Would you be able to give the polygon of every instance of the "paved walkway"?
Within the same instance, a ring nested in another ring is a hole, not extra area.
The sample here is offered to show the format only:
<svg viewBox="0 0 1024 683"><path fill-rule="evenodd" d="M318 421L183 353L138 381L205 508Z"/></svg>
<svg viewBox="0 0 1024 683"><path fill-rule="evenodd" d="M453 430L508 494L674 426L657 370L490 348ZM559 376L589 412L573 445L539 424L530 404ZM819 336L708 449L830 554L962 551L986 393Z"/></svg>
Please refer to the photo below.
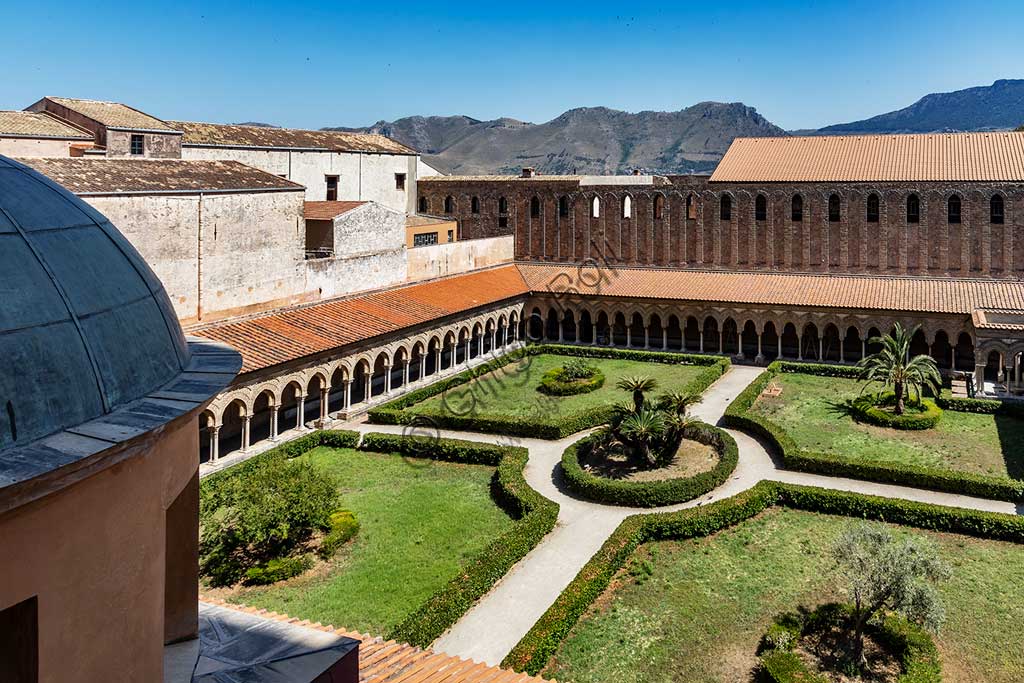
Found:
<svg viewBox="0 0 1024 683"><path fill-rule="evenodd" d="M435 642L432 649L496 666L537 621L626 516L637 514L690 508L735 495L765 479L944 505L1015 514L1021 511L1011 503L879 483L782 470L759 441L744 433L728 430L739 446L739 464L728 482L699 498L676 506L638 509L604 505L576 499L564 490L556 475L564 448L580 438L580 433L559 441L553 441L441 430L440 436L528 447L530 456L524 473L529 485L561 506L556 528L446 633ZM692 409L692 414L710 424L718 424L731 401L763 371L760 367L734 366L704 393L703 401ZM364 432L401 432L404 427L360 423L343 425Z"/></svg>

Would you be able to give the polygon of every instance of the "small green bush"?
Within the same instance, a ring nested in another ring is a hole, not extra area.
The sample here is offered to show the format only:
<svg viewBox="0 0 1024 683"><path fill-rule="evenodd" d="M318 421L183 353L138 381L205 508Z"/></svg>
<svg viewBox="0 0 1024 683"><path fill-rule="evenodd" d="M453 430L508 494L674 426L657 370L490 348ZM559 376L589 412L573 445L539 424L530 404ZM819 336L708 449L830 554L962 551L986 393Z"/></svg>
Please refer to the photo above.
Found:
<svg viewBox="0 0 1024 683"><path fill-rule="evenodd" d="M760 667L765 681L771 683L827 683L827 679L823 676L809 670L802 661L794 652L786 650L773 650L761 658Z"/></svg>
<svg viewBox="0 0 1024 683"><path fill-rule="evenodd" d="M901 416L884 409L896 403L893 393L887 393L881 396L863 395L849 402L849 407L858 420L877 426L901 430L923 430L932 428L938 423L943 411L931 399L923 398L919 404L912 404L908 402L906 411Z"/></svg>
<svg viewBox="0 0 1024 683"><path fill-rule="evenodd" d="M292 557L276 558L249 568L246 572L244 582L248 585L265 585L291 578L300 574L312 567L312 560L308 554Z"/></svg>
<svg viewBox="0 0 1024 683"><path fill-rule="evenodd" d="M590 374L584 377L570 377L565 368L554 368L543 375L537 389L543 393L553 396L563 396L574 395L591 392L603 386L605 379L604 374L596 368L591 368Z"/></svg>
<svg viewBox="0 0 1024 683"><path fill-rule="evenodd" d="M595 366L587 362L581 358L572 358L562 366L562 375L564 380L569 381L579 380L591 378L598 370Z"/></svg>
<svg viewBox="0 0 1024 683"><path fill-rule="evenodd" d="M682 436L713 447L719 453L719 461L712 469L690 477L641 482L612 479L592 474L583 469L579 462L580 455L588 452L590 440L584 439L568 447L563 454L561 464L567 487L581 497L602 503L632 507L658 507L688 501L712 490L726 481L738 464L738 448L733 438L724 431L707 424L696 422L683 429Z"/></svg>
<svg viewBox="0 0 1024 683"><path fill-rule="evenodd" d="M355 536L360 527L359 523L352 512L347 510L340 510L331 515L329 521L329 529L321 541L318 553L321 559L328 559L333 556L342 545Z"/></svg>

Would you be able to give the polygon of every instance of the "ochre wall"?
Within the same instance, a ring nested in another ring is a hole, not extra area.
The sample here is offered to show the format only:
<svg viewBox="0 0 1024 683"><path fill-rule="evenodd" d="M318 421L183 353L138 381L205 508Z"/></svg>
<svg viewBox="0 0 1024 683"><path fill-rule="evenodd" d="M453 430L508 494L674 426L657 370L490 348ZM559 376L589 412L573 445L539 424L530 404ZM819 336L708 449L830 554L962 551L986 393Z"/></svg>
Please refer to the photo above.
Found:
<svg viewBox="0 0 1024 683"><path fill-rule="evenodd" d="M198 419L194 417L171 425L135 456L57 492L0 516L0 609L38 595L39 681L43 683L131 681L161 681L166 618L164 598L166 511L193 479L198 469ZM181 616L190 606L166 610L177 615L176 633L182 633ZM186 537L189 530L178 528L171 533Z"/></svg>

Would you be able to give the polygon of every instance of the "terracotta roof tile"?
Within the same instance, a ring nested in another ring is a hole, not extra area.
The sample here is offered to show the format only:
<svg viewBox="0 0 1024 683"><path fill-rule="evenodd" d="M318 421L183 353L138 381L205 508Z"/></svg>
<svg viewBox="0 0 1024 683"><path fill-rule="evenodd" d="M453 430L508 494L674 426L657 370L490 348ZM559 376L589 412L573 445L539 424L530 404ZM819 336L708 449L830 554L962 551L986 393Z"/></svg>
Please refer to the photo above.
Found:
<svg viewBox="0 0 1024 683"><path fill-rule="evenodd" d="M201 336L229 344L242 353L243 360L242 374L313 355L427 322L526 294L527 290L522 277L514 264L503 267L326 302L238 321L229 321L202 328Z"/></svg>
<svg viewBox="0 0 1024 683"><path fill-rule="evenodd" d="M24 158L19 161L46 175L76 194L86 195L140 193L213 192L247 192L280 190L297 191L304 190L303 186L234 161L187 161L172 159L141 159L94 157Z"/></svg>
<svg viewBox="0 0 1024 683"><path fill-rule="evenodd" d="M306 201L304 204L304 217L308 220L333 220L334 218L366 204L368 202L362 201Z"/></svg>
<svg viewBox="0 0 1024 683"><path fill-rule="evenodd" d="M168 122L184 132L183 145L242 147L289 149L313 149L348 152L371 152L391 154L416 155L416 151L383 135L334 131L319 131L270 127L178 121Z"/></svg>
<svg viewBox="0 0 1024 683"><path fill-rule="evenodd" d="M917 277L827 275L758 272L730 272L617 267L607 269L604 274L583 275L577 266L533 264L519 264L519 269L532 292L563 291L566 285L583 281L600 283L599 287L576 286L581 292L613 297L728 303L955 314L969 315L977 308L1024 310L1024 282Z"/></svg>
<svg viewBox="0 0 1024 683"><path fill-rule="evenodd" d="M92 141L95 137L90 133L84 131L45 113L24 111L0 111L0 135L73 139Z"/></svg>
<svg viewBox="0 0 1024 683"><path fill-rule="evenodd" d="M142 130L165 131L171 133L181 132L180 130L159 119L121 103L49 96L45 98L96 121L108 128L118 128L136 130Z"/></svg>
<svg viewBox="0 0 1024 683"><path fill-rule="evenodd" d="M736 138L711 176L711 182L797 182L1018 181L1024 180L1024 133L1005 132L896 135L825 136L757 138Z"/></svg>

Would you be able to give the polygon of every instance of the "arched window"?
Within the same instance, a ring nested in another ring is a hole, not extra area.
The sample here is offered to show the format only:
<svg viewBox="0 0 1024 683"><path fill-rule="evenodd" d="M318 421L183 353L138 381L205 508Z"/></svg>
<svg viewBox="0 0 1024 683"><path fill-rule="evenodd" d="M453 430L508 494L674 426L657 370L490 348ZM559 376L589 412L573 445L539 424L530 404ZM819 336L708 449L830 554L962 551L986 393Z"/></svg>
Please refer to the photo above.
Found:
<svg viewBox="0 0 1024 683"><path fill-rule="evenodd" d="M947 201L947 221L951 224L957 224L961 223L962 213L962 205L960 197L957 195L951 195Z"/></svg>
<svg viewBox="0 0 1024 683"><path fill-rule="evenodd" d="M480 202L478 196L473 196L471 199L471 213L476 214L480 214Z"/></svg>
<svg viewBox="0 0 1024 683"><path fill-rule="evenodd" d="M868 196L866 204L866 222L876 223L879 221L880 209L880 204L878 194L873 193Z"/></svg>
<svg viewBox="0 0 1024 683"><path fill-rule="evenodd" d="M664 196L660 194L654 195L653 208L654 220L660 220L663 218L664 206Z"/></svg>
<svg viewBox="0 0 1024 683"><path fill-rule="evenodd" d="M1005 219L1005 213L1004 200L1002 196L997 194L998 195L993 195L990 201L990 222L993 224L1003 224Z"/></svg>
<svg viewBox="0 0 1024 683"><path fill-rule="evenodd" d="M508 200L502 195L498 200L498 224L499 228L508 228Z"/></svg>
<svg viewBox="0 0 1024 683"><path fill-rule="evenodd" d="M632 206L631 197L627 195L623 197L622 204L622 219L630 219L632 214Z"/></svg>
<svg viewBox="0 0 1024 683"><path fill-rule="evenodd" d="M910 194L907 199L906 206L906 223L918 223L920 219L920 202L919 197L915 194Z"/></svg>
<svg viewBox="0 0 1024 683"><path fill-rule="evenodd" d="M688 220L697 220L697 209L695 199L693 195L689 195L686 199L686 212Z"/></svg>
<svg viewBox="0 0 1024 683"><path fill-rule="evenodd" d="M592 201L591 208L591 218L600 218L600 201L598 197L594 197Z"/></svg>
<svg viewBox="0 0 1024 683"><path fill-rule="evenodd" d="M755 200L755 221L765 221L767 218L767 201L765 196L761 194L758 194Z"/></svg>
<svg viewBox="0 0 1024 683"><path fill-rule="evenodd" d="M829 196L828 203L828 218L830 222L839 222L841 214L841 201L839 195L834 193Z"/></svg>
<svg viewBox="0 0 1024 683"><path fill-rule="evenodd" d="M419 199L419 213L427 213L429 209L429 204L427 196L421 196Z"/></svg>
<svg viewBox="0 0 1024 683"><path fill-rule="evenodd" d="M452 214L453 210L454 201L452 196L446 196L444 200L444 214Z"/></svg>
<svg viewBox="0 0 1024 683"><path fill-rule="evenodd" d="M530 213L531 217L539 217L541 212L541 206L539 198L536 196L532 196L530 204Z"/></svg>
<svg viewBox="0 0 1024 683"><path fill-rule="evenodd" d="M558 213L560 217L569 217L569 202L568 197L562 195L559 199L558 209Z"/></svg>
<svg viewBox="0 0 1024 683"><path fill-rule="evenodd" d="M731 202L731 197L728 195L723 195L720 200L720 220L727 221L731 220L731 211L732 207Z"/></svg>
<svg viewBox="0 0 1024 683"><path fill-rule="evenodd" d="M801 222L803 219L803 200L801 195L798 194L793 196L791 204L791 218L793 222Z"/></svg>

